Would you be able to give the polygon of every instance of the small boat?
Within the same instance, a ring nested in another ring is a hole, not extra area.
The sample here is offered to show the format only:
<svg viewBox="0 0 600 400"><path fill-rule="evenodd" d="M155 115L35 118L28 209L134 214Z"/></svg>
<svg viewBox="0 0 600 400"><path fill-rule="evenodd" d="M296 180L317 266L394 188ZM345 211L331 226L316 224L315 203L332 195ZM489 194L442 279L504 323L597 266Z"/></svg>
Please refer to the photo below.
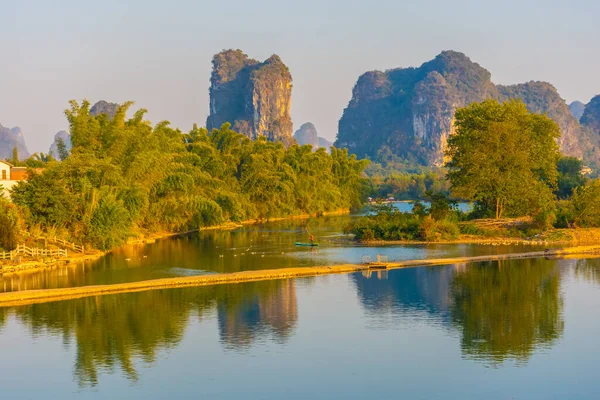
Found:
<svg viewBox="0 0 600 400"><path fill-rule="evenodd" d="M313 247L317 247L320 245L317 243L309 243L295 242L295 245L298 246L304 246Z"/></svg>

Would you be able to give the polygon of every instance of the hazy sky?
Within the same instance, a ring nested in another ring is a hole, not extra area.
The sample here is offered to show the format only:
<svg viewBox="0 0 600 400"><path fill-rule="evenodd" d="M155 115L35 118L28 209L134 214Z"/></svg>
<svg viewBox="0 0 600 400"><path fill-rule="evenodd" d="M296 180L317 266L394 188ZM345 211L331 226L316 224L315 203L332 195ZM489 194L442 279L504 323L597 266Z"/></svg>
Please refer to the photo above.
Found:
<svg viewBox="0 0 600 400"><path fill-rule="evenodd" d="M295 130L304 122L313 121L320 135L333 140L337 132L337 123L351 96L351 90L359 75L369 70L421 65L445 49L461 51L490 71L494 82L506 84L543 79L554 84L567 101L580 100L586 102L600 91L600 0L545 1L389 0L274 1L258 0L193 1L59 0L54 1L0 0L0 47L3 59L0 63L0 124L22 127L30 152L47 152L56 131L68 128L63 112L71 99L105 100L119 102L134 100L136 108L148 108L150 121L170 120L172 125L188 131L194 122L204 125L208 111L208 90L212 55L224 49L237 47L255 59L263 60L276 52L289 67L293 77L292 116Z"/></svg>

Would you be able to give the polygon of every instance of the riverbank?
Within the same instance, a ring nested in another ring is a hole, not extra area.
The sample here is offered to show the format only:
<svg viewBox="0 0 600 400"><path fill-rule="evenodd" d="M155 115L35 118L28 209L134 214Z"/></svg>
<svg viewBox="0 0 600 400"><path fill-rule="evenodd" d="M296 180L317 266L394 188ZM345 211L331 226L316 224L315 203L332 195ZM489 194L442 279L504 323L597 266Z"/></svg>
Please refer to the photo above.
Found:
<svg viewBox="0 0 600 400"><path fill-rule="evenodd" d="M183 287L216 285L259 281L288 279L312 276L338 274L346 274L369 270L394 269L416 267L517 259L549 257L564 258L583 258L600 255L600 245L594 246L581 246L531 252L494 255L401 261L397 262L383 262L363 264L348 264L329 266L263 270L158 279L128 283L108 285L101 285L55 289L32 290L4 293L0 295L0 307L18 306L95 296L104 295Z"/></svg>
<svg viewBox="0 0 600 400"><path fill-rule="evenodd" d="M229 222L222 224L191 230L180 232L155 232L147 234L142 234L134 238L130 238L123 247L134 245L155 243L158 240L187 235L201 231L216 230L229 230L239 228L245 225L259 224L278 221L293 220L299 220L320 217L343 215L351 214L349 209L344 209L340 210L321 213L317 215L313 214L303 214L284 217L258 219L248 220L237 223ZM72 252L66 258L54 259L48 258L40 260L24 260L18 263L11 263L10 261L0 262L0 275L7 273L16 273L24 271L31 271L36 269L49 268L60 265L96 260L108 254L117 248L106 251L92 250L83 254Z"/></svg>
<svg viewBox="0 0 600 400"><path fill-rule="evenodd" d="M555 245L592 245L600 243L600 228L578 228L574 229L554 229L543 232L531 238L524 238L505 236L495 236L491 237L472 235L460 235L457 239L449 240L428 241L408 240L377 240L359 241L362 245L371 246L391 245L440 244L463 244L486 245L498 246L499 245L530 245L534 246Z"/></svg>

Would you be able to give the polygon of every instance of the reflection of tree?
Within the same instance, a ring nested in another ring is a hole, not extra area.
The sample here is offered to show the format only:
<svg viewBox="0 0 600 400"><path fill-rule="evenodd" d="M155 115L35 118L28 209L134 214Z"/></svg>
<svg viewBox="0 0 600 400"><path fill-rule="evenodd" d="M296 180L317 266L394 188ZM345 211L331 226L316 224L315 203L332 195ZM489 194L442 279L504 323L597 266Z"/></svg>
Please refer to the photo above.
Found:
<svg viewBox="0 0 600 400"><path fill-rule="evenodd" d="M227 347L238 349L248 347L257 336L272 335L276 340L284 341L288 338L295 327L297 320L297 305L295 289L295 283L292 279L285 281L269 281L245 284L243 288L231 287L225 292L218 306L218 314L221 339Z"/></svg>
<svg viewBox="0 0 600 400"><path fill-rule="evenodd" d="M81 386L97 384L99 371L121 369L129 379L136 380L138 376L134 362L136 358L148 363L154 362L158 351L176 346L182 340L190 315L196 315L200 317L217 308L219 312L219 320L227 321L224 325L220 323L222 337L227 337L226 343L235 347L249 345L256 337L274 333L277 339L285 340L294 329L297 318L296 302L294 281L271 281L234 285L221 285L206 287L152 291L119 295L103 296L59 302L38 304L15 309L16 315L30 330L34 336L48 334L62 337L65 345L76 342L76 359L73 373ZM7 310L0 308L0 329L5 321ZM257 316L246 316L247 310L256 307Z"/></svg>
<svg viewBox="0 0 600 400"><path fill-rule="evenodd" d="M6 324L7 323L8 315L8 310L4 308L0 308L0 332Z"/></svg>
<svg viewBox="0 0 600 400"><path fill-rule="evenodd" d="M560 277L556 262L542 259L507 261L471 265L457 273L453 281L451 292L453 297L452 318L455 325L462 333L462 348L465 355L497 363L503 362L506 358L513 358L519 361L526 361L537 347L551 345L562 334L564 327L562 316L563 305L559 290Z"/></svg>
<svg viewBox="0 0 600 400"><path fill-rule="evenodd" d="M581 259L577 260L575 268L575 275L582 278L587 281L594 283L600 284L600 259L596 258L592 259Z"/></svg>

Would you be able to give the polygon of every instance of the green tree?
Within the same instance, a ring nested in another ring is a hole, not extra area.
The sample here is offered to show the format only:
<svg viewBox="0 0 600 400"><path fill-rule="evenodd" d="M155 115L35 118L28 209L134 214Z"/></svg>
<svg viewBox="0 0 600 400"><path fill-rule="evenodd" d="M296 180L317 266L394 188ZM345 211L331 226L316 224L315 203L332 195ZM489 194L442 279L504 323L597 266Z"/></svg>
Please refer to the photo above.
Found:
<svg viewBox="0 0 600 400"><path fill-rule="evenodd" d="M560 158L557 163L558 177L558 187L556 193L559 199L565 199L571 197L575 188L579 187L584 185L586 180L582 173L583 164L582 161L575 157L565 157Z"/></svg>
<svg viewBox="0 0 600 400"><path fill-rule="evenodd" d="M19 217L17 208L9 202L6 198L1 195L3 189L0 184L0 248L9 251L15 249L19 242L21 234L20 218Z"/></svg>
<svg viewBox="0 0 600 400"><path fill-rule="evenodd" d="M449 137L446 155L450 159L446 164L453 194L458 197L474 201L498 218L503 216L538 215L552 209L554 201L553 189L557 186L557 174L556 163L560 154L556 140L559 135L559 128L552 120L545 116L530 113L521 101L512 100L501 104L494 100L488 100L457 110L455 117L456 134Z"/></svg>
<svg viewBox="0 0 600 400"><path fill-rule="evenodd" d="M593 180L589 184L574 189L574 192L572 198L572 218L576 225L582 227L596 227L600 226L600 203L598 200L600 197L600 180Z"/></svg>
<svg viewBox="0 0 600 400"><path fill-rule="evenodd" d="M63 161L67 158L69 153L67 149L67 147L63 139L63 138L58 137L56 141L57 142L57 146L58 154L60 160Z"/></svg>
<svg viewBox="0 0 600 400"><path fill-rule="evenodd" d="M19 156L17 147L14 147L12 152L12 156L11 163L16 166L17 165L19 164Z"/></svg>

